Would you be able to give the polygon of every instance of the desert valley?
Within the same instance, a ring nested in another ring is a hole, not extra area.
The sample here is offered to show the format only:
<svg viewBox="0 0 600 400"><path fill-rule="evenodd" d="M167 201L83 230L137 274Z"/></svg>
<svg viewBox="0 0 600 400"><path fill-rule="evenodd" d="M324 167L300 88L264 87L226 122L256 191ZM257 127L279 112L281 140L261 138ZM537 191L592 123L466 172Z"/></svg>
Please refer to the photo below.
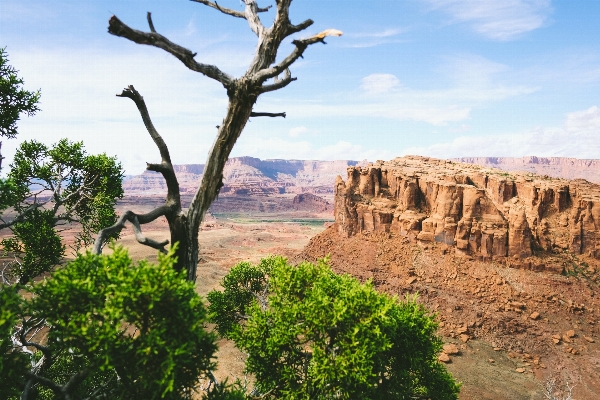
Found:
<svg viewBox="0 0 600 400"><path fill-rule="evenodd" d="M198 268L197 289L202 295L218 287L221 279L233 265L242 260L256 261L269 254L282 254L295 263L329 256L335 271L354 275L362 281L371 280L379 290L401 297L418 292L419 299L438 315L440 333L447 345L439 358L462 384L460 399L543 399L540 385L552 378L575 385L576 399L592 399L600 390L600 301L597 294L600 281L600 172L596 161L553 158L436 160L422 157L401 157L388 162L265 160L240 156L227 161L224 184L200 231L201 259ZM162 201L166 188L160 174L145 172L124 181L125 195L118 209L149 210ZM243 355L227 340L220 340L218 377L243 380ZM183 165L175 167L185 201L189 201L203 173L203 165ZM144 233L156 239L169 238L166 220L144 225ZM122 237L134 257L155 258L151 249L137 245L132 234Z"/></svg>

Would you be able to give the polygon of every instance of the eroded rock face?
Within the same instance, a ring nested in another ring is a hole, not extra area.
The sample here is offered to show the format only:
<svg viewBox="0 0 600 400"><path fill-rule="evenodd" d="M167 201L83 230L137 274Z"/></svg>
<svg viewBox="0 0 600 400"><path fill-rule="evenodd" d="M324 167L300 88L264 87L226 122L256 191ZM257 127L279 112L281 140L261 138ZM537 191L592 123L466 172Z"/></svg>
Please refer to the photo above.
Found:
<svg viewBox="0 0 600 400"><path fill-rule="evenodd" d="M335 185L335 218L338 232L347 237L366 231L396 232L413 240L444 243L455 248L456 253L486 259L495 259L508 257L525 258L539 252L568 251L600 258L600 186L583 180L571 181L538 176L525 173L511 173L464 163L413 156L409 156L386 162L378 162L365 167L355 166L347 168L347 181L338 176Z"/></svg>
<svg viewBox="0 0 600 400"><path fill-rule="evenodd" d="M358 165L357 161L342 160L334 161L292 160L263 160L251 157L235 157L227 160L223 173L223 186L220 191L220 196L261 196L266 197L284 194L296 194L311 193L317 195L332 195L332 183L337 175L344 172L348 166ZM162 176L158 173L151 171L145 171L144 173L131 177L122 184L126 194L161 194L166 193L166 185ZM201 182L205 164L189 164L187 165L174 165L175 172L178 179L181 192L185 194L194 194Z"/></svg>

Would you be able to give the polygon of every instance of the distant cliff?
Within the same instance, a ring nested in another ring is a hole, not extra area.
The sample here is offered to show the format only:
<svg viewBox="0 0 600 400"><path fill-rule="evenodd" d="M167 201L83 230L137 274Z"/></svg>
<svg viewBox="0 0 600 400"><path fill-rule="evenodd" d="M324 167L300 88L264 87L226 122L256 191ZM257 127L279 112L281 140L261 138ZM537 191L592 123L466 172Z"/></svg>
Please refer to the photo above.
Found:
<svg viewBox="0 0 600 400"><path fill-rule="evenodd" d="M358 165L357 161L342 160L336 161L290 160L263 160L251 157L236 157L228 160L224 169L224 187L220 190L220 195L249 195L266 196L287 193L294 193L333 194L333 185L338 174L345 174L347 167ZM150 171L146 171L123 182L123 186L126 193L156 194L161 193L166 193L166 183L160 174ZM201 182L204 164L190 164L186 165L175 165L175 171L179 181L181 192L193 194Z"/></svg>
<svg viewBox="0 0 600 400"><path fill-rule="evenodd" d="M600 159L582 159L558 157L540 157L530 156L520 158L498 157L467 157L452 159L454 161L481 165L483 166L497 168L509 171L519 171L532 172L539 175L546 175L557 178L572 179L585 179L591 182L600 183Z"/></svg>
<svg viewBox="0 0 600 400"><path fill-rule="evenodd" d="M523 259L537 252L569 251L578 254L584 254L600 259L600 186L586 181L557 179L525 173L511 173L464 163L413 156L409 156L362 167L352 166L347 169L347 181L338 176L335 188L335 227L341 235L348 237L363 232L394 232L412 240L443 243L454 248L456 253L489 260L508 257Z"/></svg>

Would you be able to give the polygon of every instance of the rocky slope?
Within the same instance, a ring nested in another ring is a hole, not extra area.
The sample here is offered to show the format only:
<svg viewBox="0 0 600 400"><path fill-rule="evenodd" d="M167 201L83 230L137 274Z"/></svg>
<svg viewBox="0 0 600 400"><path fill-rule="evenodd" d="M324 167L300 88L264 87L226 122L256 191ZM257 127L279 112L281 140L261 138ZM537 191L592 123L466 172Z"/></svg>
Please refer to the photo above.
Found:
<svg viewBox="0 0 600 400"><path fill-rule="evenodd" d="M521 158L501 157L465 157L451 160L454 161L481 165L483 166L497 168L509 171L522 171L531 172L540 175L547 175L552 177L568 179L584 179L596 183L600 183L600 160L596 159L582 159L559 157L542 157L530 156Z"/></svg>
<svg viewBox="0 0 600 400"><path fill-rule="evenodd" d="M539 385L555 377L577 384L573 399L597 399L600 392L600 303L597 298L600 285L600 187L583 180L568 181L524 173L513 173L467 164L421 157L407 157L360 167L348 167L346 182L339 176L335 190L335 223L310 241L293 262L314 261L328 255L335 272L352 274L363 281L371 280L378 289L394 295L415 295L437 314L441 334L447 344L439 358L463 384L461 399L543 399Z"/></svg>
<svg viewBox="0 0 600 400"><path fill-rule="evenodd" d="M581 180L570 181L521 173L510 173L469 164L414 156L408 156L385 163L381 162L363 167L348 167L346 183L338 176L335 189L335 219L339 233L348 237L364 231L395 232L412 240L443 243L451 247L458 254L485 260L512 258L516 264L536 253L565 251L600 258L600 186Z"/></svg>
<svg viewBox="0 0 600 400"><path fill-rule="evenodd" d="M238 157L228 159L224 171L224 186L219 193L224 196L241 195L269 196L287 193L297 194L301 193L324 194L333 194L333 184L337 175L345 173L347 167L357 165L359 162L346 160L334 161L283 160L262 160L251 157ZM166 193L166 186L164 180L160 174L150 171L146 171L125 181L123 185L125 192L129 194L144 194L148 195ZM175 165L175 171L183 193L195 193L201 180L204 168L204 164L192 164L188 165Z"/></svg>

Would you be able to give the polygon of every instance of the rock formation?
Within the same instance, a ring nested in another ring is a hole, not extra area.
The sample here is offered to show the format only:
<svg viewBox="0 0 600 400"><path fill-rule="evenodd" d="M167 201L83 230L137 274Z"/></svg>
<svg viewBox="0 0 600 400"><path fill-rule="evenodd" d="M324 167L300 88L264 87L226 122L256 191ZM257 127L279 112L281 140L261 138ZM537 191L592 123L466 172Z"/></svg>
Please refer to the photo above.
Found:
<svg viewBox="0 0 600 400"><path fill-rule="evenodd" d="M557 178L572 179L584 179L596 183L600 183L600 160L596 159L582 159L559 157L542 157L530 156L521 158L503 157L465 157L451 160L454 161L476 164L488 167L497 168L509 171L520 171L531 172L540 175L546 175Z"/></svg>
<svg viewBox="0 0 600 400"><path fill-rule="evenodd" d="M333 184L337 175L345 172L347 167L357 165L359 162L346 160L332 161L286 160L262 160L251 157L236 157L228 160L224 169L224 185L220 192L220 196L270 196L288 193L295 194L308 193L333 195ZM126 193L131 194L159 194L166 193L166 186L164 180L160 174L150 171L145 172L124 181L123 186ZM204 168L204 164L192 164L188 165L174 165L181 191L185 194L193 194L199 186Z"/></svg>
<svg viewBox="0 0 600 400"><path fill-rule="evenodd" d="M293 198L292 207L296 210L308 210L316 212L322 212L331 211L333 207L330 203L323 198L309 193L304 193L298 194Z"/></svg>
<svg viewBox="0 0 600 400"><path fill-rule="evenodd" d="M338 176L335 185L335 225L339 233L347 237L366 231L395 232L411 240L443 243L454 248L456 253L486 260L510 257L525 258L541 252L566 251L600 258L600 186L583 180L556 179L524 173L508 173L497 169L485 168L476 165L414 156L410 156L386 162L379 161L364 167L352 166L347 168L347 182Z"/></svg>

